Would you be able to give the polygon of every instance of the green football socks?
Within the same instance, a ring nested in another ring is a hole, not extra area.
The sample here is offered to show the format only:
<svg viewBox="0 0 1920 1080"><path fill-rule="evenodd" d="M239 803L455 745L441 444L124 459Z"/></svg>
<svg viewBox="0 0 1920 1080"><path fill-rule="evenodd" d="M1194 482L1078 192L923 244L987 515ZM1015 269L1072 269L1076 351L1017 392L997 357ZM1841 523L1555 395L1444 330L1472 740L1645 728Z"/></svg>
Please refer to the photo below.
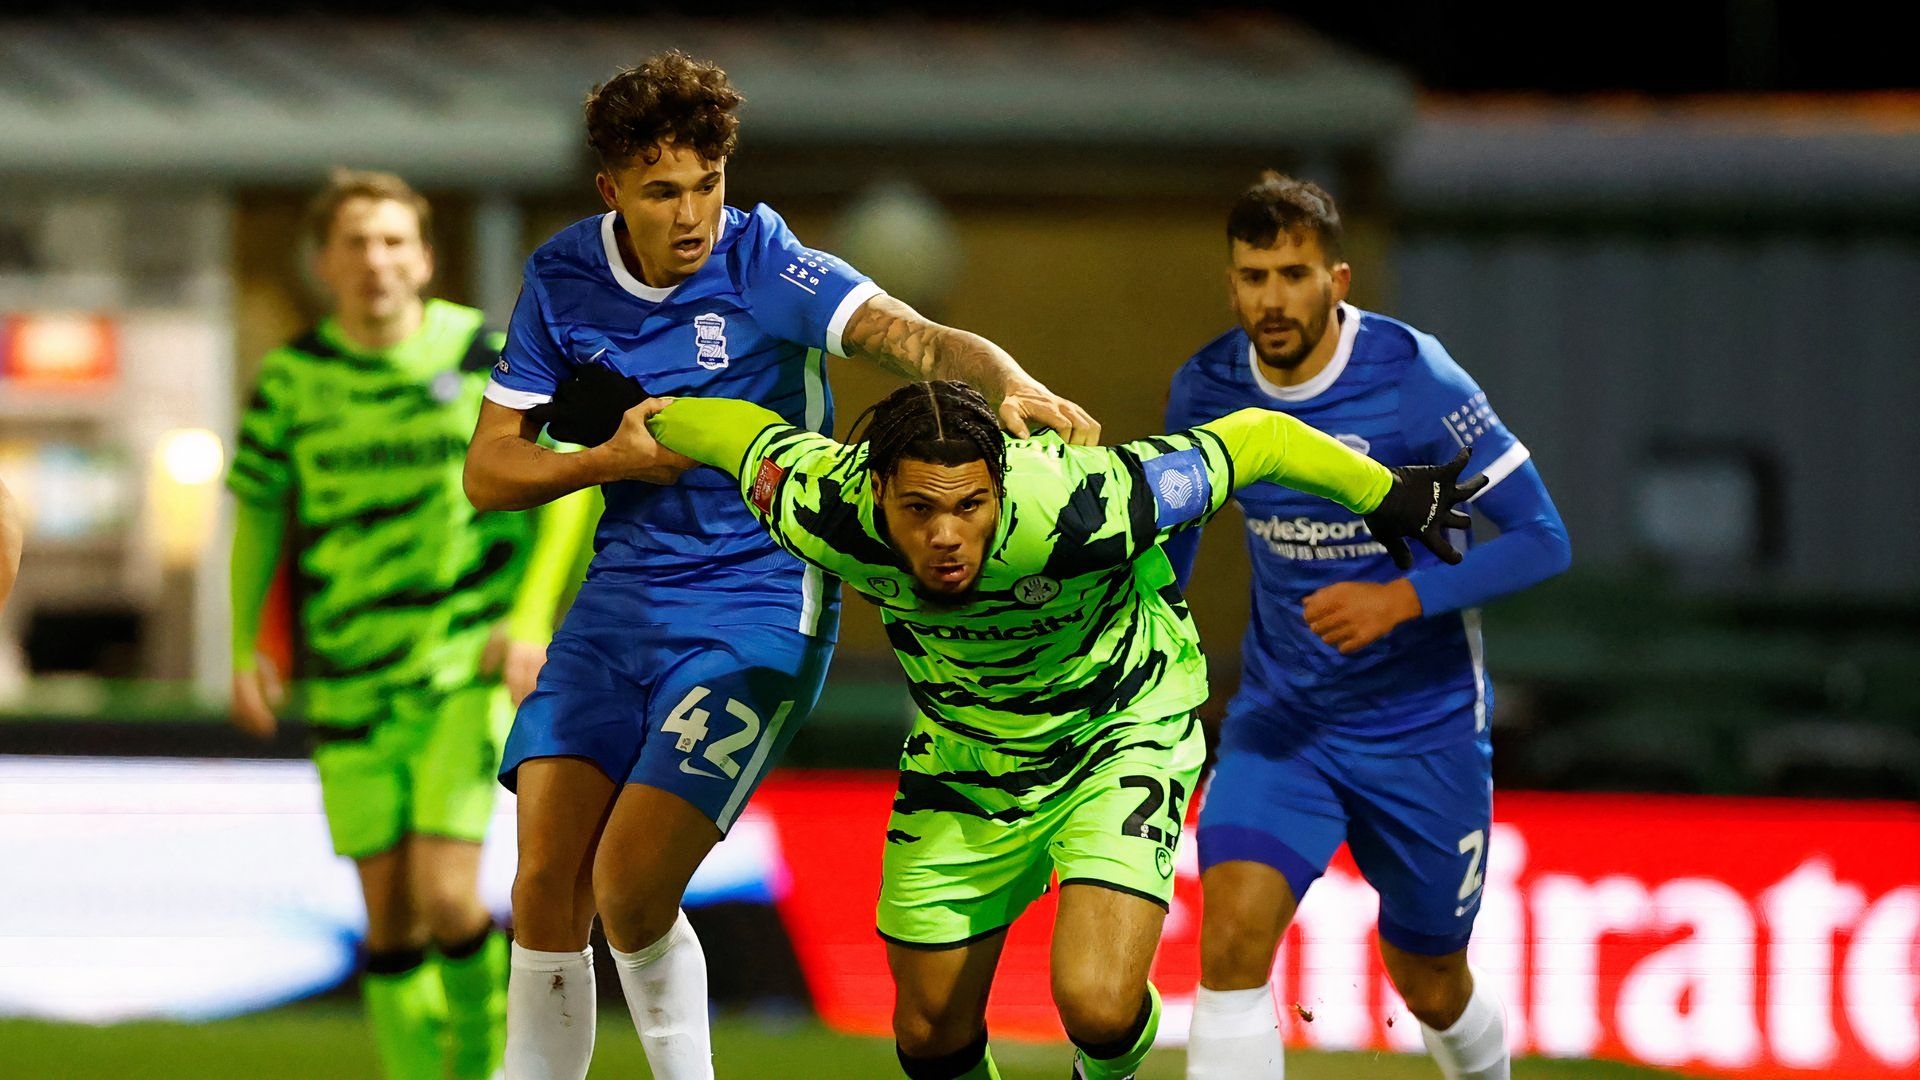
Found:
<svg viewBox="0 0 1920 1080"><path fill-rule="evenodd" d="M1000 1080L1001 1075L998 1071L989 1049L984 1053L980 1063L970 1070L962 1074L959 1080Z"/></svg>
<svg viewBox="0 0 1920 1080"><path fill-rule="evenodd" d="M361 988L381 1065L387 1080L444 1080L442 1038L445 1030L447 1002L438 970L427 963L424 950L400 950L370 954Z"/></svg>
<svg viewBox="0 0 1920 1080"><path fill-rule="evenodd" d="M504 1055L508 945L505 935L490 926L482 934L469 942L451 947L441 947L437 966L444 989L453 1080L489 1080L501 1067Z"/></svg>
<svg viewBox="0 0 1920 1080"><path fill-rule="evenodd" d="M1141 1019L1129 1045L1089 1046L1079 1043L1075 1075L1090 1080L1128 1080L1135 1075L1154 1043L1161 1016L1161 999L1157 989L1149 982Z"/></svg>
<svg viewBox="0 0 1920 1080"><path fill-rule="evenodd" d="M987 1043L986 1035L983 1031L974 1042L953 1053L936 1058L913 1058L897 1050L898 1059L906 1076L911 1080L1002 1080Z"/></svg>

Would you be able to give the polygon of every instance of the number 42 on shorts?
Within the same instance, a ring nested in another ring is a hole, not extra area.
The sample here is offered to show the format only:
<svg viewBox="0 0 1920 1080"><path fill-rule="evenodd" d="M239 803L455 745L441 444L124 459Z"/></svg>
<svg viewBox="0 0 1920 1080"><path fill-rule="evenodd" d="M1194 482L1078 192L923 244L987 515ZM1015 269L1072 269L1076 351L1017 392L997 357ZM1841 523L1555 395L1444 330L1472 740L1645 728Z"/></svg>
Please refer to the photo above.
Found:
<svg viewBox="0 0 1920 1080"><path fill-rule="evenodd" d="M733 755L752 744L764 728L762 718L746 703L730 698L725 701L724 712L743 723L740 730L708 743L702 756L729 779L737 778L741 770ZM709 733L710 710L698 707L713 693L708 687L695 686L683 697L662 724L661 730L677 736L675 748L691 757ZM773 719L776 727L782 723L794 703L788 700L780 705ZM715 775L695 765L690 760L682 763L682 770L707 775Z"/></svg>

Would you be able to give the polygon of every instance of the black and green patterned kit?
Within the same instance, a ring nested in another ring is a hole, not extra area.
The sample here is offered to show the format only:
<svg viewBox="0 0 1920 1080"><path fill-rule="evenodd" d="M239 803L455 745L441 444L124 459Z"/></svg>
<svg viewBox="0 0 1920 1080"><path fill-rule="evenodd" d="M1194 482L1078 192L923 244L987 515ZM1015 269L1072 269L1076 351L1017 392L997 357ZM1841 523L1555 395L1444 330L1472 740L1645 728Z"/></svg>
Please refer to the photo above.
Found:
<svg viewBox="0 0 1920 1080"><path fill-rule="evenodd" d="M464 458L499 342L472 308L429 300L418 332L377 354L354 348L330 321L263 359L256 389L246 409L228 486L250 504L283 506L291 518L298 708L314 732L330 818L361 813L360 804L385 804L418 773L440 768L443 754L462 759L443 766L490 788L491 768L480 758L496 754L506 710L497 693L474 694L486 641L512 604L532 537L528 515L474 511L461 490ZM478 840L490 801L455 792L438 822L431 810L414 827ZM390 842L391 825L334 822L336 845L344 851ZM452 740L432 729L448 723L472 731ZM374 784L381 790L354 795L353 784Z"/></svg>

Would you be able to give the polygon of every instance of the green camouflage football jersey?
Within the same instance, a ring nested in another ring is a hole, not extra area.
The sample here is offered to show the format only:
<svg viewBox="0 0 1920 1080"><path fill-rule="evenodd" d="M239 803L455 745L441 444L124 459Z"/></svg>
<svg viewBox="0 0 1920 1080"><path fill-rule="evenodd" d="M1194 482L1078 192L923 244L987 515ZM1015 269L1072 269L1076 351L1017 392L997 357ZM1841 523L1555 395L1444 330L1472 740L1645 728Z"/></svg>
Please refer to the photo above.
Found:
<svg viewBox="0 0 1920 1080"><path fill-rule="evenodd" d="M480 311L431 299L419 331L390 349L371 354L351 346L331 319L263 359L256 390L243 415L229 486L242 500L288 506L297 616L296 670L309 717L323 723L365 723L379 719L384 697L401 686L450 690L473 681L489 630L508 612L530 546L532 515L475 511L462 492L462 467L490 371L499 354L500 334L484 329Z"/></svg>
<svg viewBox="0 0 1920 1080"><path fill-rule="evenodd" d="M754 440L741 467L742 492L784 548L846 581L880 608L887 633L924 718L950 734L1018 753L1090 736L1117 714L1147 720L1184 715L1207 698L1206 667L1193 621L1159 542L1172 532L1202 523L1225 504L1233 489L1233 466L1223 440L1207 429L1150 438L1112 448L1072 446L1054 434L1008 441L1003 510L974 596L964 605L921 596L910 572L882 538L863 445L848 446L791 426L774 426Z"/></svg>

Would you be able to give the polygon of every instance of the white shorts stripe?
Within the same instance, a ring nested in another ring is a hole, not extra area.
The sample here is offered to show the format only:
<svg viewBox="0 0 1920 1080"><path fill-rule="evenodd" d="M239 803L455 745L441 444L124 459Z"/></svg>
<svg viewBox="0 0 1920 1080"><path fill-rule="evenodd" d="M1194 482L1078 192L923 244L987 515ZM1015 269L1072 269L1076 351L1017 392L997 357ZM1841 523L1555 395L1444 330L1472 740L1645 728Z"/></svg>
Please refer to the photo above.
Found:
<svg viewBox="0 0 1920 1080"><path fill-rule="evenodd" d="M778 707L763 733L753 755L737 779L732 794L715 822L722 831L729 829L741 810L746 798L767 766L767 761L794 706L794 701L785 701Z"/></svg>

